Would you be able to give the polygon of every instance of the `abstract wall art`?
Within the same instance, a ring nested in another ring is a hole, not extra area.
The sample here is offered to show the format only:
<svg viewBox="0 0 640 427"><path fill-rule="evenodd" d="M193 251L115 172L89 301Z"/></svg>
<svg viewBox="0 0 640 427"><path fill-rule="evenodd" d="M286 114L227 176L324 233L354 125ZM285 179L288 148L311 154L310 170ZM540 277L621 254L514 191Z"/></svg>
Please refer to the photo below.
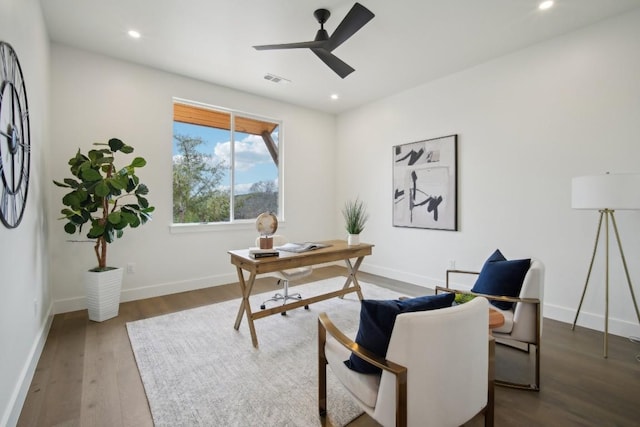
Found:
<svg viewBox="0 0 640 427"><path fill-rule="evenodd" d="M457 134L400 145L393 146L393 226L457 231Z"/></svg>

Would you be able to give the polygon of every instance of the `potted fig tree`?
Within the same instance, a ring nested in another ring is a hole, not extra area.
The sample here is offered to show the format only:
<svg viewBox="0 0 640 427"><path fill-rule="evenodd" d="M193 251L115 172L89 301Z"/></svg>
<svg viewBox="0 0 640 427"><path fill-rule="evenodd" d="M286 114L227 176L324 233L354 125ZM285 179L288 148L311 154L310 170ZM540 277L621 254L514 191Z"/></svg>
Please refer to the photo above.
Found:
<svg viewBox="0 0 640 427"><path fill-rule="evenodd" d="M106 143L95 143L96 148L91 150L85 155L79 150L68 162L72 176L61 181L53 181L57 186L71 189L62 199L63 206L61 220L66 220L64 230L70 234L86 232L86 237L96 242L93 247L98 265L85 273L85 286L89 319L96 321L102 321L118 316L123 269L109 266L107 262L107 249L109 244L121 237L127 227L136 228L151 219L151 212L155 209L147 201L148 187L142 183L136 173L136 169L146 166L146 159L137 156L127 165L120 168L115 165L115 153L130 154L135 150L116 138L112 138Z"/></svg>

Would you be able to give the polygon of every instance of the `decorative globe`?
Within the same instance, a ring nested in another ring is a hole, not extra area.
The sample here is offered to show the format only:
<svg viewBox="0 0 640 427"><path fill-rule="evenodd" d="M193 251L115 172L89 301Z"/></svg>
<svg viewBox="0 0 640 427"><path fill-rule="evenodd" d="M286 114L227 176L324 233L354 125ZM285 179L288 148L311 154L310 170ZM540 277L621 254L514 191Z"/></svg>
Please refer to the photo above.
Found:
<svg viewBox="0 0 640 427"><path fill-rule="evenodd" d="M276 231L278 227L278 221L276 215L271 212L264 212L257 217L256 222L256 228L261 236L266 236L273 235Z"/></svg>

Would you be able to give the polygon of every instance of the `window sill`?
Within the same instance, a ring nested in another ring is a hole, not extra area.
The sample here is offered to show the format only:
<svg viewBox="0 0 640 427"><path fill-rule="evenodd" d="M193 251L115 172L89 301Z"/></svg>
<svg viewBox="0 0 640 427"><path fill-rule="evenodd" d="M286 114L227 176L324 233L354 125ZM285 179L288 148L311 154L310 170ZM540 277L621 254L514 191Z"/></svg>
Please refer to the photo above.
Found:
<svg viewBox="0 0 640 427"><path fill-rule="evenodd" d="M255 219L251 220L241 220L230 223L200 223L172 224L169 226L171 235L172 234L197 233L231 231L242 230L256 230ZM284 225L284 221L279 221L278 226L281 227Z"/></svg>

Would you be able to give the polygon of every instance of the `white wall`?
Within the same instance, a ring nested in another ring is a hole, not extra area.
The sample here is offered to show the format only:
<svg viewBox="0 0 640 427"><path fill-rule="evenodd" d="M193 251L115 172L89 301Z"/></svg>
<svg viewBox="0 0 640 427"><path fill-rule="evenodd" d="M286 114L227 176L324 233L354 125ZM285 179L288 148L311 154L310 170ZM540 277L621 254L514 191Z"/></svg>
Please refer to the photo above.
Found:
<svg viewBox="0 0 640 427"><path fill-rule="evenodd" d="M458 268L479 269L492 251L499 247L508 258L537 257L546 264L545 316L572 323L583 288L595 238L598 215L596 211L575 211L571 209L571 177L609 172L640 172L640 14L638 10L427 84L338 116L338 134L337 203L359 194L368 204L372 217L361 239L376 244L374 255L366 260L363 270L429 287L442 283L450 260L454 260ZM459 232L392 228L392 146L451 134L459 134ZM612 240L610 330L623 335L640 335L639 327L615 244ZM616 217L636 294L640 300L640 212L619 211ZM604 296L603 253L597 260L578 323L603 330Z"/></svg>
<svg viewBox="0 0 640 427"><path fill-rule="evenodd" d="M122 299L128 300L237 281L237 276L229 261L227 250L252 246L257 233L253 223L240 227L177 234L170 231L172 216L172 97L188 99L282 120L284 177L285 221L279 229L291 239L334 238L334 187L335 117L241 92L162 72L59 45L52 44L52 136L51 179L62 179L69 176L67 161L80 147L84 152L95 142L103 142L112 137L118 137L136 149L135 154L147 158L148 164L140 172L141 179L150 187L149 201L156 207L153 221L136 230L126 230L123 238L110 245L108 252L108 265L123 266L130 262L137 264L135 274L125 274ZM86 308L81 274L96 265L91 243L67 243L84 236L64 234L63 222L52 220L50 226L51 278L57 312ZM51 185L51 212L59 212L65 190Z"/></svg>
<svg viewBox="0 0 640 427"><path fill-rule="evenodd" d="M11 44L18 56L23 72L27 91L31 136L31 177L25 214L19 226L13 230L0 226L0 425L15 425L51 322L51 295L48 283L46 247L47 243L46 227L49 220L46 214L46 159L48 152L49 45L38 0L0 0L0 40Z"/></svg>

